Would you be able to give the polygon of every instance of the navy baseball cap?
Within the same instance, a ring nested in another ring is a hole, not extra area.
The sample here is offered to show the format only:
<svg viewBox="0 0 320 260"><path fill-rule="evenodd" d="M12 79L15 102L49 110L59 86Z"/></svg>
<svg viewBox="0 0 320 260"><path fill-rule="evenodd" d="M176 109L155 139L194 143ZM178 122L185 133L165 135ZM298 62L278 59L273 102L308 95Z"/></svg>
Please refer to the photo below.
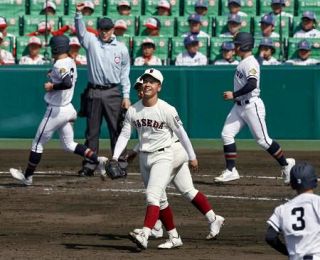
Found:
<svg viewBox="0 0 320 260"><path fill-rule="evenodd" d="M298 45L298 50L311 50L311 46L312 47L310 43L310 42L307 41L307 40L303 40L299 42Z"/></svg>
<svg viewBox="0 0 320 260"><path fill-rule="evenodd" d="M195 4L195 8L202 8L200 7L204 8L208 8L208 1L206 0L197 0L197 2Z"/></svg>
<svg viewBox="0 0 320 260"><path fill-rule="evenodd" d="M228 0L228 5L233 4L231 3L236 4L240 6L241 6L241 0Z"/></svg>
<svg viewBox="0 0 320 260"><path fill-rule="evenodd" d="M260 22L261 23L267 24L269 25L273 25L274 27L275 23L275 19L273 15L271 14L266 14L262 16Z"/></svg>
<svg viewBox="0 0 320 260"><path fill-rule="evenodd" d="M274 46L272 38L267 37L263 37L265 38L262 38L260 42L259 47L263 46L270 47L274 49Z"/></svg>
<svg viewBox="0 0 320 260"><path fill-rule="evenodd" d="M305 18L316 21L316 16L314 12L310 11L305 11L302 16L302 19Z"/></svg>
<svg viewBox="0 0 320 260"><path fill-rule="evenodd" d="M197 14L191 14L188 18L188 22L192 22L201 23L201 16Z"/></svg>
<svg viewBox="0 0 320 260"><path fill-rule="evenodd" d="M198 40L197 36L193 35L188 35L188 36L184 38L184 46L187 46L194 43L199 43L199 38Z"/></svg>
<svg viewBox="0 0 320 260"><path fill-rule="evenodd" d="M298 190L302 190L313 189L317 187L317 177L316 172L313 166L307 163L299 163L292 167L290 171L290 183L292 188Z"/></svg>
<svg viewBox="0 0 320 260"><path fill-rule="evenodd" d="M104 17L105 18L101 18L98 22L98 29L105 30L109 30L113 28L114 27L114 23L113 22L110 18Z"/></svg>
<svg viewBox="0 0 320 260"><path fill-rule="evenodd" d="M230 41L225 41L227 42L223 42L221 46L221 50L225 50L227 51L234 50L235 48L235 47L234 43Z"/></svg>
<svg viewBox="0 0 320 260"><path fill-rule="evenodd" d="M272 0L271 5L274 4L280 4L284 6L285 6L285 0Z"/></svg>
<svg viewBox="0 0 320 260"><path fill-rule="evenodd" d="M241 16L240 16L236 14L229 14L228 17L228 22L232 22L236 23L241 24L242 21Z"/></svg>

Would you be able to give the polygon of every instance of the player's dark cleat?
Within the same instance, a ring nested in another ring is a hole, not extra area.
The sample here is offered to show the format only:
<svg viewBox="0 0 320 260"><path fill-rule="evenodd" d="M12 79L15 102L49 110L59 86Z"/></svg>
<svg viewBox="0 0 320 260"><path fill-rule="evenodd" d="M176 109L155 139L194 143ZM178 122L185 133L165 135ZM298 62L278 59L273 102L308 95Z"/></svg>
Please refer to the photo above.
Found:
<svg viewBox="0 0 320 260"><path fill-rule="evenodd" d="M93 177L94 175L94 170L90 169L86 167L83 167L82 169L78 171L79 177Z"/></svg>

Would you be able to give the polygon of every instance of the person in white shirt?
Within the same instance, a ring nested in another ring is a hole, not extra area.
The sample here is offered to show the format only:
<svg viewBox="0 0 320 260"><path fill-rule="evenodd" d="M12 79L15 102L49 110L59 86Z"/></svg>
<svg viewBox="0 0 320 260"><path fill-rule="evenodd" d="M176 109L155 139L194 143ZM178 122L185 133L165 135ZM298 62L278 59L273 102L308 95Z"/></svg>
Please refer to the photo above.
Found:
<svg viewBox="0 0 320 260"><path fill-rule="evenodd" d="M258 57L257 59L260 65L279 65L281 64L276 58L272 56L275 52L275 47L272 38L262 38L259 45Z"/></svg>
<svg viewBox="0 0 320 260"><path fill-rule="evenodd" d="M228 7L230 14L234 14L238 15L242 17L244 17L248 16L247 14L241 11L241 0L228 0Z"/></svg>
<svg viewBox="0 0 320 260"><path fill-rule="evenodd" d="M206 0L197 0L195 4L195 13L201 16L206 16L208 11L208 1Z"/></svg>
<svg viewBox="0 0 320 260"><path fill-rule="evenodd" d="M233 42L229 41L225 41L221 46L221 50L223 59L216 60L214 63L214 65L238 65L239 63L240 62L234 59L235 53L235 46Z"/></svg>
<svg viewBox="0 0 320 260"><path fill-rule="evenodd" d="M40 53L42 46L42 44L41 39L35 36L31 36L28 43L28 48L29 54L25 56L22 56L19 62L19 64L24 65L41 65L45 63L44 58L45 57L41 54Z"/></svg>
<svg viewBox="0 0 320 260"><path fill-rule="evenodd" d="M190 35L184 38L184 45L186 49L186 51L182 53L179 54L176 58L175 65L178 66L203 66L208 64L208 60L206 56L199 52L199 40L196 36Z"/></svg>
<svg viewBox="0 0 320 260"><path fill-rule="evenodd" d="M69 54L71 58L73 58L76 63L76 65L87 65L87 60L85 55L83 55L79 54L80 48L81 50L81 45L77 37L71 37L70 40L70 44L69 42L70 47Z"/></svg>
<svg viewBox="0 0 320 260"><path fill-rule="evenodd" d="M242 20L241 16L240 16L236 14L229 14L228 16L227 25L227 29L229 30L219 35L221 37L234 37L240 30L242 26Z"/></svg>
<svg viewBox="0 0 320 260"><path fill-rule="evenodd" d="M268 244L276 250L284 255L288 256L290 260L320 260L320 196L314 193L314 190L317 186L318 178L314 167L307 163L299 163L292 168L290 172L290 182L291 188L297 192L297 195L291 200L275 208L274 212L267 222L268 227L265 239ZM279 239L280 234L284 236L285 244Z"/></svg>
<svg viewBox="0 0 320 260"><path fill-rule="evenodd" d="M303 13L301 20L301 30L297 31L294 35L294 38L320 38L320 31L315 28L317 24L316 16L314 12L308 11L307 11Z"/></svg>
<svg viewBox="0 0 320 260"><path fill-rule="evenodd" d="M8 65L15 64L15 60L11 52L8 51L2 48L1 48L2 46L7 47L6 45L11 43L8 42L10 41L6 41L4 35L0 31L0 65Z"/></svg>
<svg viewBox="0 0 320 260"><path fill-rule="evenodd" d="M303 40L298 43L298 57L294 59L290 59L286 61L286 64L297 65L299 66L316 65L320 64L320 60L316 59L310 57L312 53L312 48L311 43L306 40Z"/></svg>
<svg viewBox="0 0 320 260"><path fill-rule="evenodd" d="M188 18L189 28L189 32L184 33L182 36L183 37L187 37L185 36L191 35L199 37L205 37L209 39L210 39L210 36L205 32L201 30L202 23L202 19L200 15L196 14L191 14Z"/></svg>
<svg viewBox="0 0 320 260"><path fill-rule="evenodd" d="M157 15L160 16L170 16L171 14L171 4L166 0L161 0L158 2L157 9Z"/></svg>
<svg viewBox="0 0 320 260"><path fill-rule="evenodd" d="M142 56L136 58L134 62L134 65L137 66L151 66L162 65L161 59L156 56L153 55L156 48L156 46L154 42L151 38L147 38L142 41L141 48L142 52Z"/></svg>
<svg viewBox="0 0 320 260"><path fill-rule="evenodd" d="M278 33L274 32L275 26L275 18L273 15L269 14L266 14L262 16L260 22L260 26L261 32L260 36L264 37L279 38L280 36Z"/></svg>
<svg viewBox="0 0 320 260"><path fill-rule="evenodd" d="M269 13L275 16L277 18L281 15L283 17L288 17L292 19L293 18L293 14L288 13L282 10L286 7L286 0L272 0L271 3L271 8L273 10ZM294 2L293 0L292 2Z"/></svg>

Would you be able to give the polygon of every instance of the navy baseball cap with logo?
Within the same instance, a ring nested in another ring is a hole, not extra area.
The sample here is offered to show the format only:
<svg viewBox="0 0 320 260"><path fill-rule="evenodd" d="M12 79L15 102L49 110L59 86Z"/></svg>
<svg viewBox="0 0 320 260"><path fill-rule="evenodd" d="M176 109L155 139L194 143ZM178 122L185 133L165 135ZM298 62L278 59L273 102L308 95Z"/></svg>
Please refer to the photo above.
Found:
<svg viewBox="0 0 320 260"><path fill-rule="evenodd" d="M312 46L311 46L310 42L307 41L307 40L303 40L299 42L298 45L298 50L306 50L310 51Z"/></svg>
<svg viewBox="0 0 320 260"><path fill-rule="evenodd" d="M199 43L199 38L198 40L197 36L193 35L188 35L188 36L184 38L184 45L186 46L190 45L194 43Z"/></svg>
<svg viewBox="0 0 320 260"><path fill-rule="evenodd" d="M273 25L274 27L275 23L275 19L273 15L271 14L266 14L262 16L260 22L261 23L267 24L269 25Z"/></svg>
<svg viewBox="0 0 320 260"><path fill-rule="evenodd" d="M195 4L195 8L207 8L208 10L208 1L206 0L197 0Z"/></svg>
<svg viewBox="0 0 320 260"><path fill-rule="evenodd" d="M234 43L230 41L225 41L227 42L223 42L221 46L221 50L230 51L230 50L234 50L235 48L235 47Z"/></svg>
<svg viewBox="0 0 320 260"><path fill-rule="evenodd" d="M284 6L285 6L285 0L272 0L271 5L274 4L280 4Z"/></svg>
<svg viewBox="0 0 320 260"><path fill-rule="evenodd" d="M313 189L317 187L317 175L314 167L311 165L307 163L299 163L292 167L290 171L290 183L292 188L296 190L304 190Z"/></svg>
<svg viewBox="0 0 320 260"><path fill-rule="evenodd" d="M241 6L241 0L228 0L228 5L233 4L237 4L235 5Z"/></svg>
<svg viewBox="0 0 320 260"><path fill-rule="evenodd" d="M259 46L260 47L264 46L269 47L274 49L274 46L272 38L268 37L265 37L261 39Z"/></svg>
<svg viewBox="0 0 320 260"><path fill-rule="evenodd" d="M307 19L316 21L316 14L314 12L310 11L305 11L302 16L302 19L306 18Z"/></svg>
<svg viewBox="0 0 320 260"><path fill-rule="evenodd" d="M241 16L240 16L236 14L229 14L228 17L228 22L233 22L239 24L241 24L242 21Z"/></svg>
<svg viewBox="0 0 320 260"><path fill-rule="evenodd" d="M197 14L191 14L188 18L188 22L192 22L201 23L201 16Z"/></svg>
<svg viewBox="0 0 320 260"><path fill-rule="evenodd" d="M98 22L98 29L105 30L109 30L113 28L114 27L114 23L113 22L110 18L104 17L105 18L101 18Z"/></svg>

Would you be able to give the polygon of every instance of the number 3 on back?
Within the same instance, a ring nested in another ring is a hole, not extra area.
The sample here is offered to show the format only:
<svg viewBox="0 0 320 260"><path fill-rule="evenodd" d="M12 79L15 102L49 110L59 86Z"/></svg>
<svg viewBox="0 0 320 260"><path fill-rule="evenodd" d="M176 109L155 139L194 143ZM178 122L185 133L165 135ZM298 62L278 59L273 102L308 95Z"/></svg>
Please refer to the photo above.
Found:
<svg viewBox="0 0 320 260"><path fill-rule="evenodd" d="M298 231L300 231L304 229L305 227L305 221L303 217L304 217L304 208L302 207L296 207L298 208L293 208L291 212L292 215L296 215L297 217L297 223L292 225L293 230Z"/></svg>

